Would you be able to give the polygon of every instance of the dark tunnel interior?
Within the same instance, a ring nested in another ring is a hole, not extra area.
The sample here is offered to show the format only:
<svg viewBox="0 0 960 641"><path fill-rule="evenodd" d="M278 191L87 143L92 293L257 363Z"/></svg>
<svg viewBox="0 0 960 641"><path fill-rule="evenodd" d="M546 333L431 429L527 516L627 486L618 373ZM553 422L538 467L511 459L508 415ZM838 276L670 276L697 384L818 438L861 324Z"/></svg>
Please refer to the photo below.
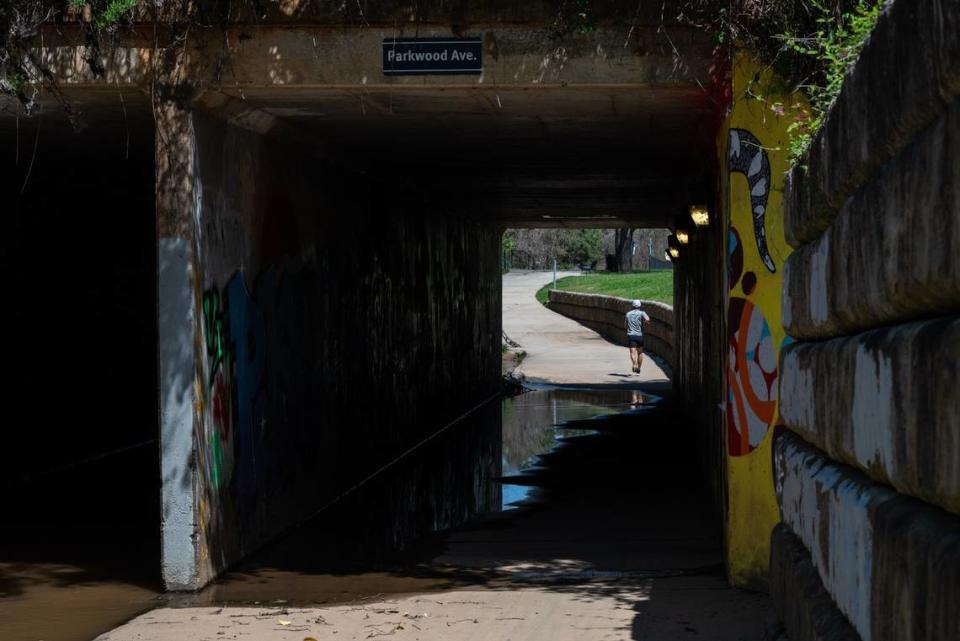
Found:
<svg viewBox="0 0 960 641"><path fill-rule="evenodd" d="M289 427L283 439L323 451L320 465L295 451L290 474L265 490L300 502L295 516L237 543L209 546L238 572L199 599L239 593L236 577L270 566L283 572L306 573L396 561L396 550L422 554L417 536L462 523L487 508L501 509L502 441L498 403L479 412L407 459L405 452L488 389L498 389L500 372L492 372L500 330L499 237L507 226L558 227L668 226L683 204L712 198L714 121L710 106L689 90L648 96L604 88L553 96L515 90L497 97L473 92L398 92L394 94L250 92L244 106L265 115L270 131L252 131L207 103L194 117L204 207L251 209L261 227L260 246L240 263L244 275L249 263L267 265L276 245L301 242L281 224L315 208L325 220L298 228L315 246L300 253L327 252L291 308L279 295L273 311L296 315L306 308L311 332L337 332L322 346L305 348L295 374L316 379L302 396L286 395L262 416L322 416L332 435L307 434L311 425ZM3 188L10 195L1 258L17 301L0 320L9 342L4 394L21 416L8 424L8 447L3 448L3 497L16 525L0 534L0 562L78 565L55 579L65 584L107 579L161 591L161 455L158 338L158 236L155 209L155 125L147 97L126 91L82 96L80 130L53 104L35 118L0 118ZM694 452L675 451L661 462L686 480L678 485L699 510L702 485L689 480ZM665 448L682 435L668 409L655 420L675 431L646 441L651 448ZM390 325L351 345L349 327L362 333L367 314ZM298 534L290 528L336 502L335 525L319 517ZM238 501L223 513L262 527ZM367 254L336 244L340 235L366 242ZM346 407L289 410L288 400ZM427 380L456 386L456 392L417 389ZM262 174L266 195L258 194L258 161L276 165ZM204 223L205 241L232 233ZM241 560L278 537L290 537L239 565ZM8 579L0 590L12 595L26 587ZM456 353L471 369L437 361ZM600 502L609 508L625 498L617 490ZM250 332L240 339L252 355L258 348ZM286 329L270 340L284 342L301 335ZM322 288L320 307L301 302ZM616 430L627 443L640 448L644 441ZM468 385L475 371L483 371L484 386ZM588 483L591 492L602 492L603 475ZM307 362L315 348L326 371ZM275 185L292 185L284 197L275 198ZM509 118L498 112L497 101L511 105ZM190 468L206 465L201 447ZM384 461L405 460L380 475ZM357 417L377 418L374 425L357 425ZM289 213L274 217L278 201Z"/></svg>
<svg viewBox="0 0 960 641"><path fill-rule="evenodd" d="M11 411L5 422L0 476L8 518L0 538L3 560L82 563L86 573L61 577L67 581L91 580L100 573L158 585L159 444L157 431L156 278L153 127L145 99L132 92L122 98L115 92L105 102L85 105L82 130L77 132L62 109L50 108L37 117L0 117L1 172L5 197L0 257L12 302L0 317L6 341L3 395Z"/></svg>

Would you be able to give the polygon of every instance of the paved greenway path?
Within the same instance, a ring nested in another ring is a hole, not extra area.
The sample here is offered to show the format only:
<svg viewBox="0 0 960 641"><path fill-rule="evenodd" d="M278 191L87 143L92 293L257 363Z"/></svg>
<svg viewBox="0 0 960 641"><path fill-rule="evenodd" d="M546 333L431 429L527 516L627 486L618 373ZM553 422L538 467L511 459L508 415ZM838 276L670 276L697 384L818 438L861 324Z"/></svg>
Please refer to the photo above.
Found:
<svg viewBox="0 0 960 641"><path fill-rule="evenodd" d="M639 377L631 373L628 349L608 342L595 332L570 319L548 309L536 300L535 293L552 280L552 272L511 271L503 276L503 328L510 338L520 344L527 355L518 369L533 383L579 384L590 385L634 385L638 383L666 382L667 377L652 359L645 355ZM578 272L559 272L558 277L578 274Z"/></svg>

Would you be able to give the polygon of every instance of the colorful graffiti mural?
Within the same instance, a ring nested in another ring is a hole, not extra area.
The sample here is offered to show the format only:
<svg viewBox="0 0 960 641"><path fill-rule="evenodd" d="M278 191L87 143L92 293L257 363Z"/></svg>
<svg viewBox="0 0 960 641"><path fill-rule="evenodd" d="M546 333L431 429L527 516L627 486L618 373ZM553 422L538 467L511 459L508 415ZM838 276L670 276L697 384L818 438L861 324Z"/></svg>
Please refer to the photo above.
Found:
<svg viewBox="0 0 960 641"><path fill-rule="evenodd" d="M208 431L205 467L209 474L209 485L212 490L218 490L230 481L234 457L232 419L231 385L232 359L225 361L229 353L226 347L223 306L219 289L213 288L204 294L202 304L203 328L209 372L206 395L209 400L212 428Z"/></svg>
<svg viewBox="0 0 960 641"><path fill-rule="evenodd" d="M729 352L727 356L728 370L727 428L728 450L731 456L745 455L755 449L763 439L771 425L775 414L777 397L778 359L769 324L760 309L748 300L732 296L728 302Z"/></svg>
<svg viewBox="0 0 960 641"><path fill-rule="evenodd" d="M778 421L778 366L780 350L787 340L781 322L782 275L777 269L791 252L783 233L783 182L787 164L787 130L792 118L791 106L801 100L793 95L779 95L775 78L749 58L739 55L733 63L733 108L718 141L718 151L727 168L723 217L727 223L725 266L728 290L725 298L727 331L725 426L727 450L727 554L730 579L735 585L763 588L768 571L770 534L779 519L772 474L771 429Z"/></svg>
<svg viewBox="0 0 960 641"><path fill-rule="evenodd" d="M728 164L730 173L740 173L747 177L750 194L753 219L753 229L759 255L765 267L771 272L776 272L776 267L768 251L765 222L771 183L770 165L767 152L756 138L746 129L732 128L729 131Z"/></svg>
<svg viewBox="0 0 960 641"><path fill-rule="evenodd" d="M237 272L222 287L210 286L202 296L202 325L205 360L202 379L206 383L202 396L203 426L198 437L205 497L211 507L216 505L218 514L235 514L241 525L255 517L266 489L261 480L270 478L270 471L280 464L276 454L283 448L270 446L271 439L283 439L284 430L294 429L302 417L290 415L290 406L297 407L295 395L300 393L290 380L299 371L292 347L297 341L303 313L293 295L295 284L277 268L271 267L257 278L253 293L249 291L243 272Z"/></svg>

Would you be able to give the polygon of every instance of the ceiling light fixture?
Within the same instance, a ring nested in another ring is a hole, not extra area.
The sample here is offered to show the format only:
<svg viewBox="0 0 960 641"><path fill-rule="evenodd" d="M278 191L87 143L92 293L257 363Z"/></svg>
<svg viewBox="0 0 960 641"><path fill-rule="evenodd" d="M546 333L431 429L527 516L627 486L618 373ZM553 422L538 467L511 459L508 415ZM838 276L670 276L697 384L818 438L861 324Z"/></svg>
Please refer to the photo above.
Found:
<svg viewBox="0 0 960 641"><path fill-rule="evenodd" d="M709 226L709 213L706 205L692 205L689 209L690 216L692 220L697 227Z"/></svg>

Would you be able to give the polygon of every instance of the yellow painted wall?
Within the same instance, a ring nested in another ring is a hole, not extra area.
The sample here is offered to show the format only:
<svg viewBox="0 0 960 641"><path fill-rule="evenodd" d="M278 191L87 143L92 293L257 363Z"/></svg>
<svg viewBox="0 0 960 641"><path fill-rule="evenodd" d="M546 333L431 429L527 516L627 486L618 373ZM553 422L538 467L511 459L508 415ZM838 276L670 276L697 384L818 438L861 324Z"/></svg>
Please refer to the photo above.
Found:
<svg viewBox="0 0 960 641"><path fill-rule="evenodd" d="M733 104L718 143L724 179L721 200L726 230L727 337L725 423L726 427L728 504L726 540L729 578L735 586L763 588L767 585L771 531L780 519L774 489L771 451L772 427L778 422L778 363L785 336L781 318L781 295L784 263L791 250L783 238L783 178L788 167L787 128L793 120L794 109L802 98L778 92L776 79L746 55L735 57L733 72ZM757 211L762 212L761 231L757 233Z"/></svg>

